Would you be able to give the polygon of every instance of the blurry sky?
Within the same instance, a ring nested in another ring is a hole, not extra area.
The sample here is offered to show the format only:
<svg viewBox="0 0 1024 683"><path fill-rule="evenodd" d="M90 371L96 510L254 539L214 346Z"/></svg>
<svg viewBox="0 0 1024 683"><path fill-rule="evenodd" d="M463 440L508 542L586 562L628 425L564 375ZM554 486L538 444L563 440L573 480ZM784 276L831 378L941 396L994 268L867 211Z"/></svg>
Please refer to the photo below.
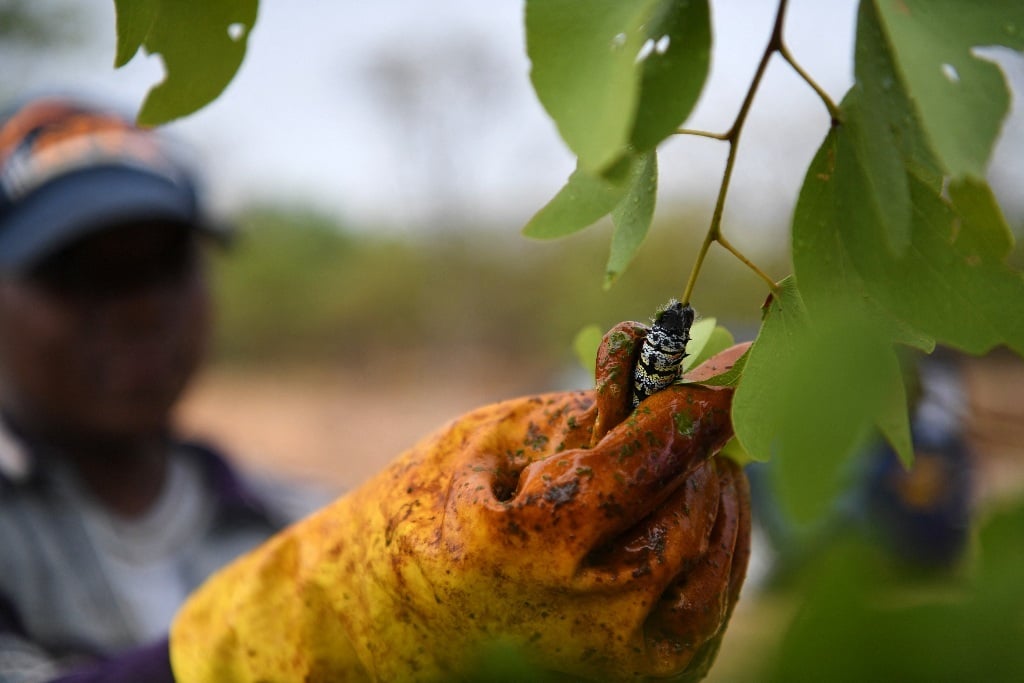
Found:
<svg viewBox="0 0 1024 683"><path fill-rule="evenodd" d="M524 44L521 0L383 0L375 3L334 0L262 0L259 20L250 37L248 57L234 82L214 104L169 127L196 148L205 168L211 195L222 211L268 199L313 207L361 226L411 232L434 224L519 226L562 186L574 163L530 88ZM820 102L781 60L776 59L764 81L742 141L724 226L740 245L780 239L808 162L827 130L828 118ZM1 87L76 88L137 108L149 86L162 78L160 62L141 54L118 72L112 68L115 41L113 1L94 0L78 5L81 16L72 30L82 41L71 51L51 49L20 71L8 70ZM723 132L732 121L768 36L776 3L765 0L712 0L716 44L709 83L688 126ZM793 53L836 100L850 84L855 0L791 0L786 33ZM709 210L728 150L723 142L690 137L671 140L661 153L661 203L693 201ZM1024 120L1019 104L992 165L993 183L1017 223L1024 221L1024 168L1018 160L1024 147ZM1018 91L1024 91L1024 59L1009 64ZM33 0L34 6L69 5L68 0Z"/></svg>

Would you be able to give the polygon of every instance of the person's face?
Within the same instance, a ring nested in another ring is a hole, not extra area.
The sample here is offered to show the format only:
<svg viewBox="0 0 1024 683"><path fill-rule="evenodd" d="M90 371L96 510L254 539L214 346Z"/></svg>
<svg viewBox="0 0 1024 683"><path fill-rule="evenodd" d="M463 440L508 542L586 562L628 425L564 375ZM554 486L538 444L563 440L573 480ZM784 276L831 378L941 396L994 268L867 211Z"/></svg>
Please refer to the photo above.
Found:
<svg viewBox="0 0 1024 683"><path fill-rule="evenodd" d="M0 278L0 402L7 412L26 427L62 438L119 438L152 435L166 429L172 408L202 358L209 332L210 298L195 234L179 226L157 223L113 228L88 237L47 259L27 276Z"/></svg>

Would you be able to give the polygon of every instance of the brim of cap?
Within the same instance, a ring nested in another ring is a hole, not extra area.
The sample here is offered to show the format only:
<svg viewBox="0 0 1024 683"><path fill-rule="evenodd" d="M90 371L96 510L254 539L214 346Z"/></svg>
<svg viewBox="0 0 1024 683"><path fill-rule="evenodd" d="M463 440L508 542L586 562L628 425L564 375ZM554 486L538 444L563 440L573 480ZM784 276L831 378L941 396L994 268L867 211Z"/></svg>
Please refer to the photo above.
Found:
<svg viewBox="0 0 1024 683"><path fill-rule="evenodd" d="M24 198L0 225L0 270L8 272L24 272L62 248L88 235L114 227L137 222L162 221L178 223L201 232L216 234L217 230L206 223L200 213L194 189L190 186L139 168L123 166L111 166L72 173L43 185Z"/></svg>

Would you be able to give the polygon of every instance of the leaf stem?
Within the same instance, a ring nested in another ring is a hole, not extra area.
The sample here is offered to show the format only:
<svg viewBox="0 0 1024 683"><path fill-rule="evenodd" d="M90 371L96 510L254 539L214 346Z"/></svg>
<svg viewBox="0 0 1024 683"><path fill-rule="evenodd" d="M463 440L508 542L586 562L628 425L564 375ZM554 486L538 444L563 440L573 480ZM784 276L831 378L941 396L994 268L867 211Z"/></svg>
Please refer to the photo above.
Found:
<svg viewBox="0 0 1024 683"><path fill-rule="evenodd" d="M710 138L722 141L728 140L728 133L716 133L707 131L681 128L675 131L675 135L686 135Z"/></svg>
<svg viewBox="0 0 1024 683"><path fill-rule="evenodd" d="M838 124L841 120L841 110L824 90L801 66L795 59L784 41L780 40L778 48L778 52L805 82L808 86L812 88L825 105L831 118L833 125Z"/></svg>
<svg viewBox="0 0 1024 683"><path fill-rule="evenodd" d="M723 235L719 234L717 240L720 245L731 253L765 282L771 291L777 294L778 287L777 283L726 239Z"/></svg>

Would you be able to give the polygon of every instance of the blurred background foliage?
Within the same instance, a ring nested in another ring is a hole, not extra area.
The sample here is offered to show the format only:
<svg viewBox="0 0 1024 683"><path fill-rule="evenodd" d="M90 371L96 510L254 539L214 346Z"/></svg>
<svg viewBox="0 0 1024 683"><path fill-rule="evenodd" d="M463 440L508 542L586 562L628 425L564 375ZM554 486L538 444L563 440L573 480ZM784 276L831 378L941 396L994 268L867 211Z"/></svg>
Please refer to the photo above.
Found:
<svg viewBox="0 0 1024 683"><path fill-rule="evenodd" d="M418 237L398 237L385 231L354 230L322 215L275 206L248 211L237 218L237 238L227 251L213 255L214 284L221 310L214 359L234 364L280 362L356 364L410 350L431 354L477 348L496 357L544 368L572 362L572 337L585 325L594 323L606 329L624 318L648 321L668 293L681 291L704 229L702 213L661 216L634 264L608 292L600 287L611 225L553 242L536 242L518 235L518 225L479 230L440 228ZM765 295L763 284L727 254L714 253L694 303L744 338L753 337ZM773 272L781 276L788 268L783 250L757 256Z"/></svg>

